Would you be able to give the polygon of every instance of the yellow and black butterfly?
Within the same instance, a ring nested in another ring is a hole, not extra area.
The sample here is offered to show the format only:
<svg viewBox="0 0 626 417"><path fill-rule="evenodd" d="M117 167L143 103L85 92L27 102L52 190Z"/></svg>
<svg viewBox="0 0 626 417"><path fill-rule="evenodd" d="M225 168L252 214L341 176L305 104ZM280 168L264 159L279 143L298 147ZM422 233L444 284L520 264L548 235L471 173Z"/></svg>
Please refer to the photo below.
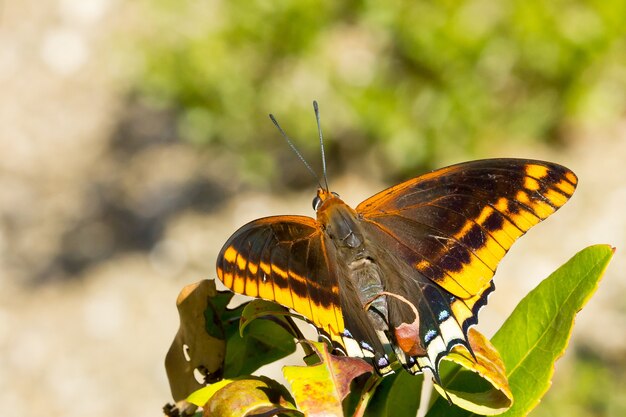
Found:
<svg viewBox="0 0 626 417"><path fill-rule="evenodd" d="M438 363L457 344L471 350L467 337L468 328L477 323L477 314L494 288L492 278L500 261L517 238L561 207L573 195L578 179L572 171L555 163L522 159L488 159L463 163L436 170L389 188L365 200L353 210L326 186L320 186L312 203L318 218L285 215L258 219L243 226L228 239L218 256L217 273L221 281L234 292L275 301L303 315L327 335L338 349L349 355L372 357L375 368L383 375L391 371L391 354L395 355L408 371L417 373L428 367L439 382ZM314 104L319 127L319 111Z"/></svg>

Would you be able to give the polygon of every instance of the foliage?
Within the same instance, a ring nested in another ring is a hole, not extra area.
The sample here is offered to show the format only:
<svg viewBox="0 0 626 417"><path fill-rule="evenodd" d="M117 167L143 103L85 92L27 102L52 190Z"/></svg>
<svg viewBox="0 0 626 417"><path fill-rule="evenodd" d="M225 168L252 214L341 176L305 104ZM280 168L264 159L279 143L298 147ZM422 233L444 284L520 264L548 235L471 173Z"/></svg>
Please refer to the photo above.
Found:
<svg viewBox="0 0 626 417"><path fill-rule="evenodd" d="M414 416L419 405L419 390L423 379L400 371L394 375L383 378L371 372L371 366L361 359L340 357L330 354L323 343L314 343L306 350L310 353L307 367L284 367L284 373L291 386L293 397L284 387L266 378L249 376L248 371L277 358L276 353L268 350L273 347L281 352L278 356L285 356L292 350L283 346L286 342L268 336L279 329L288 333L291 340L302 337L287 310L259 299L234 309L221 309L226 293L216 293L213 285L196 284L183 290L178 303L181 314L181 329L196 326L213 335L216 329L231 327L236 321L241 331L226 339L226 358L229 350L242 351L238 344L246 344L250 353L259 345L267 356L263 360L257 355L240 355L236 362L224 362L224 372L232 377L200 389L187 392L188 402L205 407L205 414L224 416L264 414L297 415L302 411L307 415L399 416ZM526 415L535 407L550 385L555 361L562 355L570 338L574 317L592 295L614 251L608 245L598 245L584 249L556 271L522 300L492 340L494 347L476 331L471 330L469 338L476 360L463 349L457 347L446 359L451 363L441 369L442 384L448 397L456 405L450 405L445 398L439 397L432 403L428 416L461 416L476 414ZM183 323L183 300L192 297L200 301L193 308L202 307L213 312L210 316L225 319L212 321L197 320L193 323ZM255 323L266 323L266 339L245 337ZM193 372L187 367L183 371L168 369L168 375L179 374L182 385ZM209 292L199 297L193 295L196 288L209 288ZM190 345L187 350L207 352L206 347ZM171 352L181 348L178 334L172 346ZM242 402L233 403L233 397L248 399ZM181 364L170 360L169 366ZM205 361L212 362L211 352ZM181 391L172 387L173 394ZM178 381L170 377L170 384Z"/></svg>
<svg viewBox="0 0 626 417"><path fill-rule="evenodd" d="M350 387L352 380L366 373L372 373L373 369L371 365L360 359L336 356L329 353L326 344L310 342L314 347L316 355L319 360L307 367L293 366L284 366L283 372L293 391L299 408L303 411L305 415L311 417L331 415L343 415L343 401L350 393Z"/></svg>
<svg viewBox="0 0 626 417"><path fill-rule="evenodd" d="M266 115L274 112L302 148L315 149L316 129L310 106L312 99L319 100L332 158L343 161L354 158L382 163L387 176L402 179L415 170L473 153L481 153L504 138L520 141L559 141L572 124L589 123L601 124L621 115L626 107L623 91L626 87L626 3L619 0L590 0L488 2L484 0L367 2L363 1L233 1L151 0L140 3L139 41L128 47L126 38L122 45L140 66L133 83L142 102L174 110L177 115L177 135L198 145L225 148L235 155L245 178L261 181L285 168L280 152L288 152Z"/></svg>
<svg viewBox="0 0 626 417"><path fill-rule="evenodd" d="M514 398L514 405L503 415L510 416L525 416L536 406L550 386L556 360L564 353L570 338L575 316L583 307L594 292L603 273L613 255L613 249L605 245L598 245L587 248L576 255L544 281L523 299L491 340L498 349L507 370L507 374ZM432 415L461 416L469 415L464 412L450 413L446 405L440 401L432 408L443 410Z"/></svg>
<svg viewBox="0 0 626 417"><path fill-rule="evenodd" d="M248 377L243 379L229 380L223 380L218 383L205 387L191 394L189 398L190 402L204 408L204 415L220 417L238 417L250 415L263 415L272 416L278 414L286 416L303 417L302 413L296 410L288 391L273 380L263 377Z"/></svg>

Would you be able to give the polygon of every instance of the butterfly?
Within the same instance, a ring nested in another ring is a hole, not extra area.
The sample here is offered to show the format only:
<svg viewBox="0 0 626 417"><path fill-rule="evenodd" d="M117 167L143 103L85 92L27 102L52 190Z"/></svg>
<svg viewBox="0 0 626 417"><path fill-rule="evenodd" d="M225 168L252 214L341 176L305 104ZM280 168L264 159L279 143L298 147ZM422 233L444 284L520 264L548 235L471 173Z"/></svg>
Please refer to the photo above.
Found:
<svg viewBox="0 0 626 417"><path fill-rule="evenodd" d="M313 200L316 218L288 215L261 218L244 225L227 240L217 258L217 276L233 292L274 301L294 310L308 319L344 354L369 358L382 376L391 372L393 356L413 375L429 368L439 383L439 361L459 344L472 352L468 340L468 329L477 323L478 312L487 302L487 297L495 288L492 279L499 263L516 239L566 203L576 189L577 177L571 170L555 163L525 159L487 159L462 163L433 171L393 186L365 200L354 209L342 201L338 194L320 185Z"/></svg>

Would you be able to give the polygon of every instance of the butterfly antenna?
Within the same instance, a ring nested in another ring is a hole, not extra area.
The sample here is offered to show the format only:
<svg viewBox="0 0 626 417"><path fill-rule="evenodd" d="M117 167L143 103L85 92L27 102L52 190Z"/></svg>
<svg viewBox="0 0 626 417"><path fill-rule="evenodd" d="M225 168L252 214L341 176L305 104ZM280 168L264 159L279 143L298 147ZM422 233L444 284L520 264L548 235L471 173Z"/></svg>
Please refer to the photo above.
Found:
<svg viewBox="0 0 626 417"><path fill-rule="evenodd" d="M323 138L321 125L320 120L320 116L318 103L314 99L313 104L318 130L320 143L322 162L323 174L324 182L326 187L326 191L330 191L329 190L327 179L326 162L325 155Z"/></svg>
<svg viewBox="0 0 626 417"><path fill-rule="evenodd" d="M320 188L323 188L321 184L320 179L307 162L281 127L273 115L274 114L269 114L269 116L272 121L283 137L291 148L306 167L318 184Z"/></svg>

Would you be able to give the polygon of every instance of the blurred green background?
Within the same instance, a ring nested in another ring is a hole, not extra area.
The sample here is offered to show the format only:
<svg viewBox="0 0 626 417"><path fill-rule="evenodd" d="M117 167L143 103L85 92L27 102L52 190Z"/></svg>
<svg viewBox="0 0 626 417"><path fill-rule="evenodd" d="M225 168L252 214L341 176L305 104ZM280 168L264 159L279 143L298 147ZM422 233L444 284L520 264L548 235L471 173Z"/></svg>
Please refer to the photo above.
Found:
<svg viewBox="0 0 626 417"><path fill-rule="evenodd" d="M496 276L497 289L481 316L480 330L491 335L519 300L543 278L584 246L602 242L616 245L617 252L597 293L576 322L571 349L558 364L553 387L533 416L626 416L626 288L624 247L626 243L626 11L625 1L393 1L385 2L170 0L22 0L3 3L0 30L0 275L0 402L16 415L81 416L154 416L170 397L162 361L179 324L174 302L181 287L214 275L214 260L224 241L243 223L262 216L281 214L313 214L310 206L315 184L266 116L272 112L315 169L321 169L312 100L319 100L327 150L330 185L353 205L390 184L446 164L482 157L532 157L562 163L578 174L581 183L570 203L519 241L502 263Z"/></svg>
<svg viewBox="0 0 626 417"><path fill-rule="evenodd" d="M246 180L286 179L282 162L289 151L280 140L266 117L268 109L275 113L299 145L312 153L317 145L312 114L305 113L314 97L321 103L323 122L336 174L346 160L364 160L376 163L386 180L398 180L447 161L481 155L499 142L531 144L538 141L560 146L568 142L568 132L582 124L608 124L623 115L626 105L626 73L623 66L626 61L626 4L622 1L440 1L346 2L324 1L143 1L145 22L132 52L142 64L134 88L144 104L173 111L179 137L196 145L223 149L237 154L237 170Z"/></svg>

